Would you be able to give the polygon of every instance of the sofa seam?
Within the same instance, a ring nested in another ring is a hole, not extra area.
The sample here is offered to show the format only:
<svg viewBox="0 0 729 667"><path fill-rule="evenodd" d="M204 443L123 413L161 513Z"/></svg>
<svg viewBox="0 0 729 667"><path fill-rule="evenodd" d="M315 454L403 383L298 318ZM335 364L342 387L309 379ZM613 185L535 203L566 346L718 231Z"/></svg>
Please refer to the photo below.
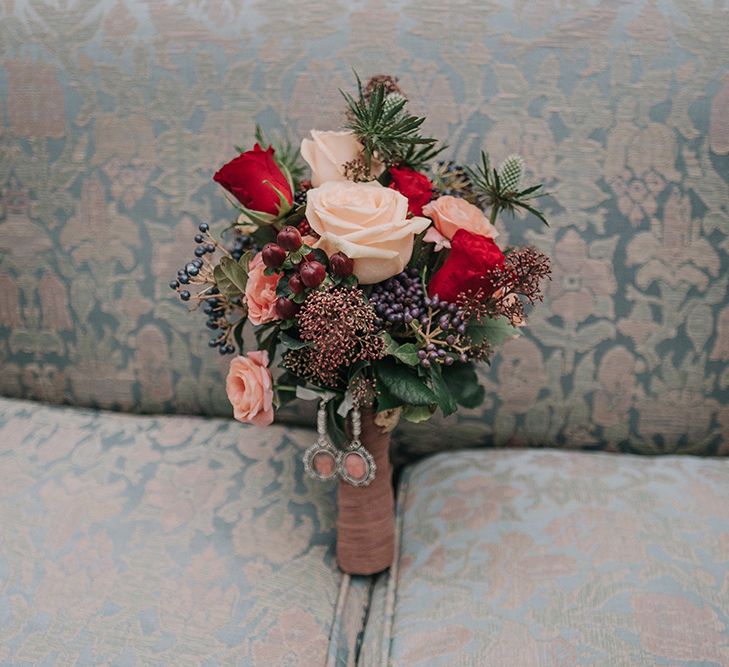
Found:
<svg viewBox="0 0 729 667"><path fill-rule="evenodd" d="M395 556L390 572L385 603L385 622L380 653L382 667L387 667L390 663L395 610L395 600L399 575L399 568L401 556L402 532L404 517L403 507L409 490L409 482L401 477L396 505L395 518L396 523L395 532Z"/></svg>

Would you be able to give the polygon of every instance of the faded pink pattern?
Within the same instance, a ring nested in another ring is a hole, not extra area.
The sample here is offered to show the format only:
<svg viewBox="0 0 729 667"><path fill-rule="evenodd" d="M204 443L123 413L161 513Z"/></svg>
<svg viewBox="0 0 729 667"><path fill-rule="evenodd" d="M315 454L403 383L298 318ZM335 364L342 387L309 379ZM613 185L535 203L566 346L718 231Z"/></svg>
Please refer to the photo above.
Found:
<svg viewBox="0 0 729 667"><path fill-rule="evenodd" d="M597 298L613 295L617 288L612 266L604 260L592 258L589 254L587 242L574 230L570 230L557 244L554 251L554 265L552 281L548 285L548 290L551 297L551 309L554 314L558 315L570 323L578 323L595 313Z"/></svg>
<svg viewBox="0 0 729 667"><path fill-rule="evenodd" d="M28 61L7 61L3 64L8 76L7 103L8 115L12 131L17 135L30 138L62 138L65 132L64 95L63 90L57 78L57 68L48 63Z"/></svg>
<svg viewBox="0 0 729 667"><path fill-rule="evenodd" d="M546 381L546 373L539 349L534 342L523 337L506 342L501 355L497 388L499 400L508 406L509 410L516 412L526 412L534 405Z"/></svg>
<svg viewBox="0 0 729 667"><path fill-rule="evenodd" d="M655 593L639 593L631 595L631 605L635 613L641 646L647 651L655 655L672 660L709 661L718 664L727 664L729 660L729 647L727 643L726 626L712 609L704 605L697 605L684 597ZM701 628L702 632L697 637L695 628ZM696 638L700 639L700 643L696 643Z"/></svg>
<svg viewBox="0 0 729 667"><path fill-rule="evenodd" d="M429 632L417 632L413 633L411 644L412 648L403 655L404 664L411 665L429 665L434 658L450 657L463 653L466 646L473 636L473 631L465 626L461 625L448 625Z"/></svg>
<svg viewBox="0 0 729 667"><path fill-rule="evenodd" d="M627 349L620 347L616 347L609 350L601 361L598 372L598 386L593 397L593 419L595 423L606 427L618 425L625 422L629 417L629 411L633 404L633 396L635 384L635 359Z"/></svg>
<svg viewBox="0 0 729 667"><path fill-rule="evenodd" d="M368 580L349 582L349 607L340 620L334 612L342 577L334 565L333 490L304 478L302 465L294 465L291 450L307 446L312 432L272 426L264 430L242 426L233 421L180 417L136 417L0 399L0 559L5 577L0 585L0 660L3 664L76 663L111 664L132 658L142 664L243 664L261 667L283 664L324 665L330 655L341 664L354 664L355 646L367 608ZM256 455L265 442L265 457Z"/></svg>
<svg viewBox="0 0 729 667"><path fill-rule="evenodd" d="M389 663L394 666L515 665L521 667L611 665L705 665L713 667L729 664L729 620L725 593L729 584L729 512L729 460L688 457L649 457L539 450L464 450L430 457L404 471L399 495L400 545L395 578L377 582L371 614L388 612L380 601L384 585L393 604L392 617L385 620ZM381 638L366 634L362 652L368 665L380 665Z"/></svg>
<svg viewBox="0 0 729 667"><path fill-rule="evenodd" d="M232 480L221 480L217 473L202 463L183 466L162 464L159 469L157 476L146 485L146 502L150 507L159 509L159 519L162 530L173 531L201 514L205 515L221 505L227 494L227 490L232 484ZM201 528L206 532L213 532L213 527L211 523Z"/></svg>
<svg viewBox="0 0 729 667"><path fill-rule="evenodd" d="M282 610L276 626L268 634L265 639L259 639L252 642L251 654L255 664L266 665L299 665L304 666L317 664L326 651L327 647L327 637L322 634L321 629L315 622L311 614L291 609Z"/></svg>

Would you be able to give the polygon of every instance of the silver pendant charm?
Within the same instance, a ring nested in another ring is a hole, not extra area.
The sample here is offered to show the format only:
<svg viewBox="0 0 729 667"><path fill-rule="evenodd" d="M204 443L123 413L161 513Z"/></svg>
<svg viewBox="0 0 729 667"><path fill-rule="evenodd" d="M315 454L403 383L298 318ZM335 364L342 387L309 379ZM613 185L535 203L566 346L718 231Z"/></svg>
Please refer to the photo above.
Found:
<svg viewBox="0 0 729 667"><path fill-rule="evenodd" d="M318 441L304 451L303 460L305 471L311 477L325 482L337 476L338 470L338 452L329 439L326 430L326 401L321 401L319 408L317 421Z"/></svg>
<svg viewBox="0 0 729 667"><path fill-rule="evenodd" d="M376 465L373 457L365 448L360 441L361 429L361 415L356 402L352 409L352 440L347 450L339 453L337 463L338 472L341 479L356 487L369 485L375 479Z"/></svg>

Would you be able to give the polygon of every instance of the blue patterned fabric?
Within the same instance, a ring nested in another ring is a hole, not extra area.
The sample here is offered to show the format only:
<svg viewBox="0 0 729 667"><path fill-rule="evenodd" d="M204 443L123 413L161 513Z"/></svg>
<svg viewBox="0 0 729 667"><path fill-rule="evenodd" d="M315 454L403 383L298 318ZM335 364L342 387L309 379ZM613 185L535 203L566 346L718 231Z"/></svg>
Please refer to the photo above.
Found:
<svg viewBox="0 0 729 667"><path fill-rule="evenodd" d="M680 0L529 2L394 0L275 2L76 0L72 3L20 0L0 8L0 98L4 99L0 144L0 394L125 410L230 414L223 387L224 365L208 348L203 316L190 316L166 286L171 276L192 256L195 227L202 221L221 231L231 220L231 208L210 175L234 155L233 145L251 146L256 122L298 141L312 128L337 129L343 121L340 89L353 89L352 67L365 77L382 72L397 74L415 112L428 115L427 130L450 144L445 157L472 162L485 147L497 163L514 151L526 159L529 180L542 180L553 194L544 204L552 226L545 230L534 219L506 217L499 225L503 244L532 242L554 259L554 278L524 337L507 345L483 375L488 397L482 409L461 412L446 423L455 443L568 446L655 453L727 453L729 449L729 250L729 42L726 4ZM401 444L406 456L442 449L436 429L409 429Z"/></svg>
<svg viewBox="0 0 729 667"><path fill-rule="evenodd" d="M148 418L45 407L32 403L0 399L0 665L220 665L352 665L368 602L369 580L342 576L334 562L334 490L304 478L298 452L310 444L311 432L281 427L259 429L224 420L193 418Z"/></svg>
<svg viewBox="0 0 729 667"><path fill-rule="evenodd" d="M721 667L729 664L729 460L686 457L645 458L548 450L471 451L437 455L405 470L398 501L400 551L390 577L380 578L370 614L379 632L367 630L360 665L380 665L389 657L391 667L511 665L522 667L553 667L566 665Z"/></svg>

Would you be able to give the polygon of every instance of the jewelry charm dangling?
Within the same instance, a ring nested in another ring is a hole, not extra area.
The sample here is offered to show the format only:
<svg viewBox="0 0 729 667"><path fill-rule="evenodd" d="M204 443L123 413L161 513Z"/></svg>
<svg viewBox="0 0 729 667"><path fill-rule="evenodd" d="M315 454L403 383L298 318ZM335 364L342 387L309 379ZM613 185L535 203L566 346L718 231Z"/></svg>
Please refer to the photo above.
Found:
<svg viewBox="0 0 729 667"><path fill-rule="evenodd" d="M375 479L376 465L372 456L362 444L360 440L361 430L361 415L358 404L354 403L351 413L352 427L352 440L346 451L339 453L337 464L339 475L345 481L354 486L367 486Z"/></svg>
<svg viewBox="0 0 729 667"><path fill-rule="evenodd" d="M305 450L303 460L306 473L311 477L325 482L335 477L338 471L338 453L328 437L326 429L326 400L320 402L317 418L318 441Z"/></svg>

